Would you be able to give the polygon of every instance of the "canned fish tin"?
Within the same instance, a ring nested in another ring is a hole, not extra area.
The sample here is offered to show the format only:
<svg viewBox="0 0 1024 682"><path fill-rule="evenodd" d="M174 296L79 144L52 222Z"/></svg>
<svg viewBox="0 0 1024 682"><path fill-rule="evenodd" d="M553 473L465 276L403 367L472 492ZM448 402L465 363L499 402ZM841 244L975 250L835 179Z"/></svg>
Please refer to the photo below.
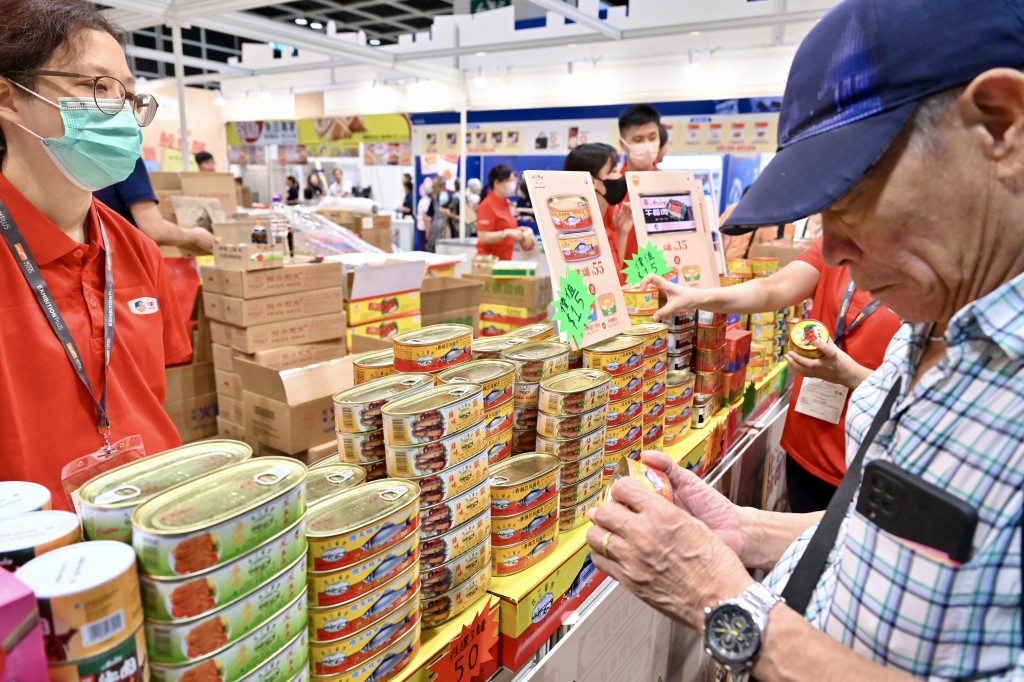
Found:
<svg viewBox="0 0 1024 682"><path fill-rule="evenodd" d="M656 420L664 418L666 413L666 406L664 400L656 400L647 404L647 409L643 415L643 423L646 425Z"/></svg>
<svg viewBox="0 0 1024 682"><path fill-rule="evenodd" d="M383 618L346 638L324 643L312 642L310 646L310 663L313 674L317 676L330 676L352 671L385 650L407 634L420 623L419 605L414 599Z"/></svg>
<svg viewBox="0 0 1024 682"><path fill-rule="evenodd" d="M589 521L588 511L596 508L602 502L602 496L599 488L597 492L578 504L570 507L562 508L559 513L559 533L567 533L580 527Z"/></svg>
<svg viewBox="0 0 1024 682"><path fill-rule="evenodd" d="M513 516L542 505L548 500L557 496L561 463L556 457L541 453L530 453L514 457L493 468L491 472L491 503L492 515L496 517Z"/></svg>
<svg viewBox="0 0 1024 682"><path fill-rule="evenodd" d="M653 356L645 356L644 368L644 378L647 379L667 371L667 352Z"/></svg>
<svg viewBox="0 0 1024 682"><path fill-rule="evenodd" d="M485 411L484 416L484 420L485 436L489 438L510 428L513 426L513 413L514 403L506 402Z"/></svg>
<svg viewBox="0 0 1024 682"><path fill-rule="evenodd" d="M514 430L527 431L536 432L539 416L539 409L535 406L515 406L513 412L513 424Z"/></svg>
<svg viewBox="0 0 1024 682"><path fill-rule="evenodd" d="M659 309L659 291L653 287L642 288L638 287L631 287L623 290L625 300L627 315L631 316L644 315L652 315Z"/></svg>
<svg viewBox="0 0 1024 682"><path fill-rule="evenodd" d="M0 518L5 518L31 512L49 510L51 505L51 496L49 490L44 486L35 483L19 481L1 481L0 486Z"/></svg>
<svg viewBox="0 0 1024 682"><path fill-rule="evenodd" d="M550 415L576 415L591 411L608 402L610 390L610 375L606 372L598 370L578 369L548 378L540 382L538 405L540 411Z"/></svg>
<svg viewBox="0 0 1024 682"><path fill-rule="evenodd" d="M393 477L404 478L426 476L459 464L478 454L486 447L486 433L483 420L460 432L441 440L412 446L386 446L388 475Z"/></svg>
<svg viewBox="0 0 1024 682"><path fill-rule="evenodd" d="M242 678L241 682L309 682L308 652L310 643L308 633L304 631L298 634L287 644L254 670Z"/></svg>
<svg viewBox="0 0 1024 682"><path fill-rule="evenodd" d="M335 495L360 485L366 480L366 471L359 467L354 465L332 463L332 464L315 469L308 469L306 477L306 490L307 506L333 499Z"/></svg>
<svg viewBox="0 0 1024 682"><path fill-rule="evenodd" d="M643 400L645 404L649 402L654 401L660 398L665 394L666 388L666 373L661 374L644 380L644 387Z"/></svg>
<svg viewBox="0 0 1024 682"><path fill-rule="evenodd" d="M464 524L481 513L491 505L490 486L488 481L484 481L467 492L439 504L427 507L421 505L420 518L420 534L423 539L434 537L445 533L454 528Z"/></svg>
<svg viewBox="0 0 1024 682"><path fill-rule="evenodd" d="M488 537L491 531L491 517L489 509L480 514L466 523L443 535L421 541L420 548L420 565L422 572L443 565L455 559L479 544Z"/></svg>
<svg viewBox="0 0 1024 682"><path fill-rule="evenodd" d="M504 547L520 543L537 534L541 533L553 525L557 525L559 510L559 498L553 497L542 505L535 508L514 516L495 518L491 530L491 542L492 548Z"/></svg>
<svg viewBox="0 0 1024 682"><path fill-rule="evenodd" d="M495 576L506 576L521 572L534 565L552 553L557 545L558 525L554 524L545 530L515 545L500 548L492 547L492 568Z"/></svg>
<svg viewBox="0 0 1024 682"><path fill-rule="evenodd" d="M816 347L815 342L828 343L830 336L827 327L822 323L816 320L806 319L795 324L789 334L788 343L788 350L806 358L816 359L822 356L821 351Z"/></svg>
<svg viewBox="0 0 1024 682"><path fill-rule="evenodd" d="M687 421L672 425L666 424L665 433L663 441L665 446L671 446L683 440L688 434L690 430L689 419Z"/></svg>
<svg viewBox="0 0 1024 682"><path fill-rule="evenodd" d="M363 465L382 460L386 457L385 441L383 428L372 431L357 433L336 432L338 449L341 461L347 464L354 464Z"/></svg>
<svg viewBox="0 0 1024 682"><path fill-rule="evenodd" d="M576 195L550 197L547 202L548 211L555 229L561 232L567 232L585 230L593 228L593 221L589 205L584 197Z"/></svg>
<svg viewBox="0 0 1024 682"><path fill-rule="evenodd" d="M484 415L481 385L475 384L465 384L458 386L443 385L389 403L383 408L384 434L389 446L404 446L435 441L457 433L480 421Z"/></svg>
<svg viewBox="0 0 1024 682"><path fill-rule="evenodd" d="M358 464L366 473L366 481L371 482L381 480L387 478L387 462L385 458L380 460Z"/></svg>
<svg viewBox="0 0 1024 682"><path fill-rule="evenodd" d="M332 466L341 462L340 453L337 451L307 466L307 470L310 471L325 467Z"/></svg>
<svg viewBox="0 0 1024 682"><path fill-rule="evenodd" d="M643 391L643 367L630 373L612 376L610 388L610 400L613 402L620 401L633 396L640 396Z"/></svg>
<svg viewBox="0 0 1024 682"><path fill-rule="evenodd" d="M578 504L598 493L603 487L603 467L598 472L580 481L574 485L563 486L560 491L560 508L570 507Z"/></svg>
<svg viewBox="0 0 1024 682"><path fill-rule="evenodd" d="M146 665L146 643L144 633L141 625L137 630L103 652L91 658L72 662L48 663L48 681L53 682L90 682L102 680L111 680L133 682L144 680L144 672Z"/></svg>
<svg viewBox="0 0 1024 682"><path fill-rule="evenodd" d="M660 470L650 467L639 461L623 457L619 459L613 478L612 483L622 478L630 478L639 482L646 487L670 501L673 497L673 492L668 476Z"/></svg>
<svg viewBox="0 0 1024 682"><path fill-rule="evenodd" d="M531 341L544 341L555 338L556 335L553 321L547 321L528 325L519 328L509 333L505 338L520 338L527 339Z"/></svg>
<svg viewBox="0 0 1024 682"><path fill-rule="evenodd" d="M420 374L393 374L356 385L333 396L336 428L338 432L358 433L383 429L382 407L388 402L432 388L434 384L432 376Z"/></svg>
<svg viewBox="0 0 1024 682"><path fill-rule="evenodd" d="M565 262L569 263L580 262L595 259L600 256L600 247L595 233L592 229L578 232L563 233L556 235L559 249Z"/></svg>
<svg viewBox="0 0 1024 682"><path fill-rule="evenodd" d="M528 453L534 451L536 446L536 434L535 430L523 430L513 429L512 446L514 454Z"/></svg>
<svg viewBox="0 0 1024 682"><path fill-rule="evenodd" d="M603 452L596 452L575 462L563 463L560 474L560 486L570 485L574 485L601 470L603 463Z"/></svg>
<svg viewBox="0 0 1024 682"><path fill-rule="evenodd" d="M531 383L538 383L543 379L568 371L568 366L570 349L569 345L554 341L539 341L507 350L502 354L502 358L511 362L517 366L515 378L516 382Z"/></svg>
<svg viewBox="0 0 1024 682"><path fill-rule="evenodd" d="M631 324L635 325L654 324L655 322L653 314L634 314L628 316Z"/></svg>
<svg viewBox="0 0 1024 682"><path fill-rule="evenodd" d="M437 375L437 379L442 383L450 384L467 383L481 384L484 408L489 409L511 400L513 396L513 386L516 366L512 363L501 360L475 360L444 371Z"/></svg>
<svg viewBox="0 0 1024 682"><path fill-rule="evenodd" d="M199 660L179 665L150 664L150 682L191 682L201 680L219 680L225 682L234 682L241 679L306 630L307 611L305 589L295 599L256 629L241 639L219 652Z"/></svg>
<svg viewBox="0 0 1024 682"><path fill-rule="evenodd" d="M414 484L403 480L389 479L362 485L332 498L331 504L314 506L308 513L306 520L309 565L312 572L323 572L339 570L361 562L403 541L419 529L419 490Z"/></svg>
<svg viewBox="0 0 1024 682"><path fill-rule="evenodd" d="M321 607L334 606L350 601L370 592L397 576L414 563L418 563L418 533L414 533L403 541L368 558L361 562L336 571L328 572L312 572L308 573L309 585L309 603L311 607Z"/></svg>
<svg viewBox="0 0 1024 682"><path fill-rule="evenodd" d="M354 381L356 385L362 384L377 378L389 376L394 373L394 349L386 349L367 353L357 356L353 359Z"/></svg>
<svg viewBox="0 0 1024 682"><path fill-rule="evenodd" d="M183 446L130 463L106 472L89 481L79 490L77 507L82 518L85 538L89 540L109 539L129 543L132 535L131 515L139 505L171 487L199 478L230 465L249 460L252 454L252 447L240 442L227 440L213 440Z"/></svg>
<svg viewBox="0 0 1024 682"><path fill-rule="evenodd" d="M643 429L642 416L639 415L630 421L613 427L606 428L606 452L617 452L622 449L630 446L640 441L642 437Z"/></svg>
<svg viewBox="0 0 1024 682"><path fill-rule="evenodd" d="M421 635L421 621L417 620L411 629L402 636L392 645L361 665L345 672L327 677L312 678L323 682L385 682L393 678L413 660L419 651Z"/></svg>
<svg viewBox="0 0 1024 682"><path fill-rule="evenodd" d="M584 368L602 370L614 376L630 374L643 369L643 362L644 348L642 339L632 336L620 335L587 347L583 349L584 357Z"/></svg>
<svg viewBox="0 0 1024 682"><path fill-rule="evenodd" d="M436 372L470 360L472 353L471 347L473 330L471 326L456 324L438 324L398 334L394 338L394 367L397 372Z"/></svg>
<svg viewBox="0 0 1024 682"><path fill-rule="evenodd" d="M670 371L666 378L666 397L665 401L668 406L675 406L684 404L688 401L692 400L696 378L692 372L684 372Z"/></svg>
<svg viewBox="0 0 1024 682"><path fill-rule="evenodd" d="M485 441L485 450L487 454L488 464L493 465L509 457L512 453L512 449L513 429L511 425L506 430L496 433L492 436L488 436Z"/></svg>
<svg viewBox="0 0 1024 682"><path fill-rule="evenodd" d="M143 619L134 552L127 544L111 541L94 541L61 547L29 561L14 574L35 593L46 639L46 654L52 662L79 661L98 655L136 631L142 624Z"/></svg>
<svg viewBox="0 0 1024 682"><path fill-rule="evenodd" d="M666 432L667 433L678 425L685 424L689 425L692 412L692 400L681 405L666 408L665 420Z"/></svg>
<svg viewBox="0 0 1024 682"><path fill-rule="evenodd" d="M81 531L78 517L71 512L46 510L0 520L0 567L12 572L36 557L55 549L81 541Z"/></svg>
<svg viewBox="0 0 1024 682"><path fill-rule="evenodd" d="M150 621L171 622L199 617L218 609L253 591L290 565L306 552L304 521L300 520L271 540L234 561L192 577L183 579L154 578L144 574L139 577L145 616Z"/></svg>
<svg viewBox="0 0 1024 682"><path fill-rule="evenodd" d="M485 567L490 565L491 546L489 536L477 545L461 555L445 564L422 572L421 583L421 599L429 600L442 595L465 581Z"/></svg>
<svg viewBox="0 0 1024 682"><path fill-rule="evenodd" d="M257 590L241 597L218 611L191 620L172 623L163 623L147 620L144 627L150 660L162 664L177 664L190 662L218 652L244 636L268 620L305 590L307 565L305 557L300 557L294 563Z"/></svg>
<svg viewBox="0 0 1024 682"><path fill-rule="evenodd" d="M514 386L514 405L517 407L538 407L540 391L540 383L530 383L517 381Z"/></svg>
<svg viewBox="0 0 1024 682"><path fill-rule="evenodd" d="M605 445L605 427L603 426L595 431L575 439L564 440L543 438L539 436L536 439L536 448L538 452L554 455L562 462L574 462L593 454L603 452Z"/></svg>
<svg viewBox="0 0 1024 682"><path fill-rule="evenodd" d="M664 417L649 422L644 422L644 428L643 443L645 449L649 449L658 450L657 443L664 436Z"/></svg>
<svg viewBox="0 0 1024 682"><path fill-rule="evenodd" d="M310 608L308 621L310 637L317 642L329 642L348 637L383 618L410 602L418 602L420 593L420 568L418 562L410 566L397 576L383 585L360 597L330 608Z"/></svg>
<svg viewBox="0 0 1024 682"><path fill-rule="evenodd" d="M443 595L428 600L424 599L421 603L424 628L431 628L440 625L468 609L477 601L485 595L492 575L491 565L487 564L484 568L456 587Z"/></svg>
<svg viewBox="0 0 1024 682"><path fill-rule="evenodd" d="M607 418L607 425L610 427L622 424L640 415L643 408L642 393L637 393L632 396L609 403Z"/></svg>
<svg viewBox="0 0 1024 682"><path fill-rule="evenodd" d="M427 476L406 479L419 486L421 498L421 505L426 506L433 506L470 490L486 479L488 474L487 454L482 451L477 455L462 463L439 472Z"/></svg>
<svg viewBox="0 0 1024 682"><path fill-rule="evenodd" d="M635 324L621 335L637 337L642 338L645 357L655 356L668 350L668 329L667 325L660 323L648 323L644 324Z"/></svg>
<svg viewBox="0 0 1024 682"><path fill-rule="evenodd" d="M183 484L140 505L132 515L133 541L142 570L150 575L164 577L181 577L201 572L240 556L278 534L301 517L305 509L305 467L295 460L283 457L262 457L214 472L203 478Z"/></svg>
<svg viewBox="0 0 1024 682"><path fill-rule="evenodd" d="M530 342L530 339L511 335L503 335L505 336L492 337L473 340L472 347L474 359L484 359L499 360L503 352L509 349L523 345Z"/></svg>

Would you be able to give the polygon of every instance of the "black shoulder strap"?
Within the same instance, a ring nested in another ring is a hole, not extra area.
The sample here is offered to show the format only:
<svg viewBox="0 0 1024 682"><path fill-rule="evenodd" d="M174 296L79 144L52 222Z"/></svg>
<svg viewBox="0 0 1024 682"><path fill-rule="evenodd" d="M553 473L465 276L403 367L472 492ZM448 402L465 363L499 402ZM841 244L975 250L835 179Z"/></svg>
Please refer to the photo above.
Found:
<svg viewBox="0 0 1024 682"><path fill-rule="evenodd" d="M864 455L876 437L881 427L889 417L901 386L901 380L897 378L861 443L858 451L796 567L790 577L781 595L789 606L799 613L804 614L815 587L824 570L828 556L834 544L843 520L861 480L861 472Z"/></svg>

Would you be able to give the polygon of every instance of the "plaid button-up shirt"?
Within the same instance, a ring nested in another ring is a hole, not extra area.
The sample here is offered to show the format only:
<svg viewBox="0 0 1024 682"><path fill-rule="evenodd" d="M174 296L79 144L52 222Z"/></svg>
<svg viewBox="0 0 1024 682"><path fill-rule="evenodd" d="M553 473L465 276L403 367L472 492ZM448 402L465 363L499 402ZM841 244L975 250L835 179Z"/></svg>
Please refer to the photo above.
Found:
<svg viewBox="0 0 1024 682"><path fill-rule="evenodd" d="M927 326L904 325L891 342L883 365L853 393L847 419L847 458L853 458L889 388L899 376L903 387L891 417L883 426L864 460L885 459L966 501L978 510L979 522L973 538L972 558L963 565L953 565L880 529L851 506L805 615L814 626L872 661L927 679L959 679L1024 680L1024 647L1021 630L1021 527L1024 487L1024 278L1023 274L957 313L946 332L947 355L911 388L916 363L927 338ZM781 592L815 528L811 528L790 547L765 581L777 593Z"/></svg>

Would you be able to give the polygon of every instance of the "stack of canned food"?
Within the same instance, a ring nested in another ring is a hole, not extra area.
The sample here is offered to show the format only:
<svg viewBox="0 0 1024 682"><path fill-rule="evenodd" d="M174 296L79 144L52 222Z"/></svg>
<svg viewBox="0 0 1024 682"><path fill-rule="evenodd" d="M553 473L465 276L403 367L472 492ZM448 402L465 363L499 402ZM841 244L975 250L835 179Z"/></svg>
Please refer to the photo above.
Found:
<svg viewBox="0 0 1024 682"><path fill-rule="evenodd" d="M481 385L484 410L485 448L487 454L488 465L492 465L512 455L513 422L512 424L513 392L516 366L508 361L483 359L472 361L442 372L437 377L439 384L450 384L454 385L472 383Z"/></svg>
<svg viewBox="0 0 1024 682"><path fill-rule="evenodd" d="M643 449L662 449L665 427L665 407L666 377L668 369L668 325L650 322L632 326L624 335L641 338L644 361L643 426Z"/></svg>
<svg viewBox="0 0 1024 682"><path fill-rule="evenodd" d="M491 533L493 574L497 576L511 575L535 565L555 549L559 530L559 486L561 463L557 456L541 453L528 453L515 456L495 466L491 473Z"/></svg>
<svg viewBox="0 0 1024 682"><path fill-rule="evenodd" d="M751 358L748 371L748 378L754 380L762 378L773 361L778 345L776 330L778 312L763 312L750 315L749 329L752 333ZM785 325L785 317L783 317L783 325Z"/></svg>
<svg viewBox="0 0 1024 682"><path fill-rule="evenodd" d="M422 592L421 599L422 628L435 627L464 611L485 594L490 578L490 524L487 441L483 390L481 384L456 382L439 386L387 404L383 409L384 429L388 472L392 477L405 479L418 489L420 495L418 559L421 571Z"/></svg>
<svg viewBox="0 0 1024 682"><path fill-rule="evenodd" d="M382 409L389 401L424 392L434 386L433 376L418 374L390 374L357 385L333 396L339 455L342 462L360 466L366 473L366 479L371 481L386 478L387 471Z"/></svg>
<svg viewBox="0 0 1024 682"><path fill-rule="evenodd" d="M540 382L544 379L566 372L569 366L570 345L554 341L540 341L516 346L503 352L501 358L516 365L513 406L513 454L535 451L539 411L538 407L540 388Z"/></svg>
<svg viewBox="0 0 1024 682"><path fill-rule="evenodd" d="M621 335L584 348L584 365L586 369L601 370L610 375L609 403L605 436L604 481L609 482L619 457L639 458L642 447L643 425L643 396L645 365L644 358L644 340L638 337Z"/></svg>
<svg viewBox="0 0 1024 682"><path fill-rule="evenodd" d="M725 361L726 316L724 314L698 311L696 346L694 360L694 372L695 378L693 411L691 417L691 427L700 428L705 426L711 416L721 404L721 394L722 386L721 376Z"/></svg>
<svg viewBox="0 0 1024 682"><path fill-rule="evenodd" d="M692 408L694 399L694 388L696 377L692 372L684 371L670 371L667 375L667 385L665 397L665 425L664 446L669 447L681 442L689 432L691 425Z"/></svg>
<svg viewBox="0 0 1024 682"><path fill-rule="evenodd" d="M652 323L654 322L653 314L659 309L659 291L653 287L644 288L638 287L624 289L624 296L627 314L633 325Z"/></svg>
<svg viewBox="0 0 1024 682"><path fill-rule="evenodd" d="M38 510L0 519L0 567L12 572L33 559L49 551L81 541L81 531L78 517L72 512L45 510ZM21 482L6 482L2 485L19 484Z"/></svg>
<svg viewBox="0 0 1024 682"><path fill-rule="evenodd" d="M306 475L306 490L307 508L321 502L329 501L335 496L361 484L366 481L366 473L362 466L338 463L338 457L336 453L309 466Z"/></svg>
<svg viewBox="0 0 1024 682"><path fill-rule="evenodd" d="M688 312L674 314L665 320L668 330L668 369L675 371L691 370L694 350L696 330L696 311L686 311Z"/></svg>
<svg viewBox="0 0 1024 682"><path fill-rule="evenodd" d="M524 326L507 334L509 338L520 338L535 341L555 340L556 335L554 321L547 321ZM582 349L574 350L570 349L569 362L569 369L576 369L582 367Z"/></svg>
<svg viewBox="0 0 1024 682"><path fill-rule="evenodd" d="M394 372L428 373L433 375L472 359L472 342L473 328L467 325L453 324L441 324L405 332L394 337Z"/></svg>
<svg viewBox="0 0 1024 682"><path fill-rule="evenodd" d="M576 369L543 380L540 385L537 436L537 450L558 458L560 466L559 530L567 533L581 525L587 520L586 512L598 504L603 483L602 475L611 382L611 375L601 370Z"/></svg>

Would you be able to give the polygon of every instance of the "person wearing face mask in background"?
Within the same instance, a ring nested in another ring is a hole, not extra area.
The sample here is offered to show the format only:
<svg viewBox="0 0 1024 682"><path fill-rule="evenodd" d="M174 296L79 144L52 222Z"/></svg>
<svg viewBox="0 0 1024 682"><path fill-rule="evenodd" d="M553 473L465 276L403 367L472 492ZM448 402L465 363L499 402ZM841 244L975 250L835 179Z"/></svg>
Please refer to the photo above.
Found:
<svg viewBox="0 0 1024 682"><path fill-rule="evenodd" d="M512 260L516 242L526 251L532 250L534 243L532 232L528 229L519 227L510 207L508 199L517 193L518 185L513 169L505 164L499 164L490 170L488 191L477 208L477 255L493 255L502 260Z"/></svg>
<svg viewBox="0 0 1024 682"><path fill-rule="evenodd" d="M588 143L577 146L566 157L563 168L566 171L581 171L590 173L593 179L598 202L598 210L595 216L607 216L610 210L623 202L627 195L626 181L618 167L618 152L610 145L602 143ZM617 272L621 282L625 284L625 276L622 272L624 266L622 257L617 246L617 234L612 223L606 220L604 224Z"/></svg>
<svg viewBox="0 0 1024 682"><path fill-rule="evenodd" d="M93 192L125 180L132 172L141 153L142 130L156 116L156 99L136 93L118 29L89 2L82 0L0 0L0 209L5 228L0 234L0 316L0 406L8 428L0 429L0 480L34 481L49 488L55 509L67 509L61 478L64 464L133 434L142 435L146 452L156 453L181 445L181 438L162 406L166 394L165 365L186 362L191 356L190 341L157 246L123 218L93 197Z"/></svg>
<svg viewBox="0 0 1024 682"><path fill-rule="evenodd" d="M659 151L656 160L656 165L663 162L668 150L668 146L670 139L669 131L663 123L659 123Z"/></svg>

